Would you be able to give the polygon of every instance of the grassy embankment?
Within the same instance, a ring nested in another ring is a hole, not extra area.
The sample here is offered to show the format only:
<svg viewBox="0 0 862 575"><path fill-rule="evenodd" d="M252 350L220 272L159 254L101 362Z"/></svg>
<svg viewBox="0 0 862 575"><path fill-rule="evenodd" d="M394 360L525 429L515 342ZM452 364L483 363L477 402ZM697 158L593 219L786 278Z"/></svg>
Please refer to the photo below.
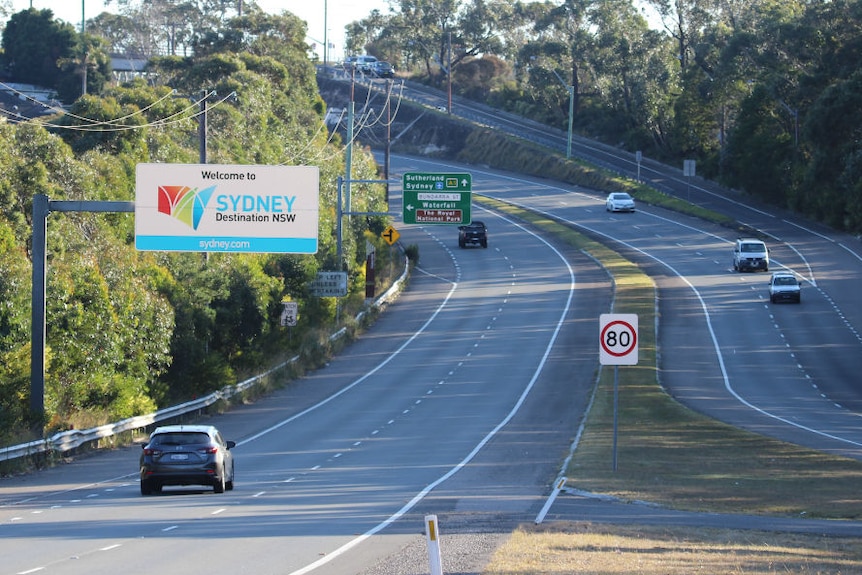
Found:
<svg viewBox="0 0 862 575"><path fill-rule="evenodd" d="M600 375L594 405L587 418L585 431L567 473L569 487L634 500L647 501L678 509L843 520L862 518L862 462L825 454L737 429L683 407L664 392L656 378L655 285L638 267L606 247L548 218L482 198L492 207L531 223L542 231L589 253L606 267L616 282L615 313L634 313L639 315L639 365L619 368L618 466L615 472L612 465L613 411L613 369L604 369ZM527 525L517 530L488 566L484 575L570 574L575 573L638 573L644 575L706 573L862 573L862 540L748 531L608 525L584 523L558 523L539 526Z"/></svg>

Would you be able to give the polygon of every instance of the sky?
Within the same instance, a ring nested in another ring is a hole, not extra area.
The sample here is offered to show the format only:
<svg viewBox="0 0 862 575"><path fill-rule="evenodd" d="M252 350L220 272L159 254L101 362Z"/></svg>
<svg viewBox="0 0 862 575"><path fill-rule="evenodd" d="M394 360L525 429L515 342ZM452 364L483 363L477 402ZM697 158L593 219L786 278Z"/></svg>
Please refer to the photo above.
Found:
<svg viewBox="0 0 862 575"><path fill-rule="evenodd" d="M266 12L278 14L284 11L291 12L307 22L308 28L308 43L317 43L319 55L322 59L322 47L324 39L324 30L327 30L326 39L330 45L328 60L342 60L344 55L344 27L351 22L364 18L373 10L377 9L384 14L389 14L389 6L387 0L256 0L258 5ZM80 28L82 9L82 1L74 0L12 0L13 8L15 12L32 7L39 9L51 9L56 17L72 24L78 29ZM83 0L84 14L87 19L92 18L105 11L103 0Z"/></svg>

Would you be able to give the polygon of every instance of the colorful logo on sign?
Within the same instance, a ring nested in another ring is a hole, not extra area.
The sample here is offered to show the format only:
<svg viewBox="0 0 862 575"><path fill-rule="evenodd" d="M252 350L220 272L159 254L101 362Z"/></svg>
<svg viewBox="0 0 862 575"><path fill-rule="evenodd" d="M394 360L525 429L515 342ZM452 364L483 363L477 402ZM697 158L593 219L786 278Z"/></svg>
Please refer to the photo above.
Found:
<svg viewBox="0 0 862 575"><path fill-rule="evenodd" d="M199 225L209 201L216 189L216 186L211 186L201 190L184 186L158 186L158 212L171 216L196 230Z"/></svg>

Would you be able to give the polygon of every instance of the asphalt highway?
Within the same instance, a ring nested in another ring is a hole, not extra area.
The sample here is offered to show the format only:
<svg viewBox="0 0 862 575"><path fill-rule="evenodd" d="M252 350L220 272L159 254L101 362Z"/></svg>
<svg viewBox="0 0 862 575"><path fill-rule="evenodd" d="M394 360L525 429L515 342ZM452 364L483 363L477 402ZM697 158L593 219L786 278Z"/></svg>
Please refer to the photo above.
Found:
<svg viewBox="0 0 862 575"><path fill-rule="evenodd" d="M452 226L402 228L402 242L419 246L421 260L400 297L359 340L325 366L268 398L207 419L236 443L236 489L220 495L198 488L166 488L161 496L141 497L137 481L138 447L111 451L32 475L0 479L0 553L3 573L111 573L186 572L280 574L360 572L415 538L425 513L528 514L539 505L571 440L571 425L582 415L594 377L594 352L588 347L596 332L594 310L608 307L611 290L608 275L583 254L568 253L516 223L490 213L477 213L491 229L490 247L459 250Z"/></svg>
<svg viewBox="0 0 862 575"><path fill-rule="evenodd" d="M440 515L442 533L457 546L446 552L447 572L474 573L515 523L532 520L542 508L574 438L596 377L599 315L612 310L612 281L596 262L506 218L477 208L472 216L489 224L489 248L457 248L457 232L450 226L396 224L404 245L417 245L421 258L404 292L363 336L327 365L265 399L208 419L238 444L236 490L220 496L195 488L167 489L162 496L141 498L137 482L138 447L113 450L34 474L0 479L0 573L112 573L177 572L314 574L413 574L423 563L422 531L425 514ZM730 269L732 231L644 205L633 214L608 214L601 195L538 179L412 158L394 157L393 176L409 171L471 172L474 192L545 212L607 242L646 267L659 286L661 382L684 403L735 425L826 451L860 458L859 395L853 375L862 369L859 329L862 319L854 288L862 263L857 241L735 201L726 208L739 211L746 223L769 234L775 268L791 269L805 281L801 306L768 303L765 274L737 274ZM719 523L778 528L835 529L838 535L857 533L855 523L752 521L748 517L695 516L611 502L565 491L554 503L546 518ZM399 190L393 190L393 210L398 211Z"/></svg>
<svg viewBox="0 0 862 575"><path fill-rule="evenodd" d="M739 273L732 270L731 251L736 231L650 206L642 206L634 213L607 213L602 195L541 180L473 168L474 191L547 214L609 244L644 266L659 286L661 381L675 397L697 410L732 424L803 445L855 458L862 458L862 430L858 426L862 395L857 375L862 369L862 311L856 290L862 266L862 245L857 239L827 231L813 224L742 205L736 197L725 202L728 212L744 217L746 224L771 238L771 271L790 270L802 279L802 305L769 303L766 273Z"/></svg>

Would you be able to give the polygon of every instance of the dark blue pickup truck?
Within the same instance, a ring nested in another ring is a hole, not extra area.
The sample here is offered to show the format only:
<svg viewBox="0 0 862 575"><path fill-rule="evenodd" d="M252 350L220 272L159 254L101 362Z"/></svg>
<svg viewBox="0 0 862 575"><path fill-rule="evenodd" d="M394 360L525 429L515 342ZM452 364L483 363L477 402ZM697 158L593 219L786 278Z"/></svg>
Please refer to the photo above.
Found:
<svg viewBox="0 0 862 575"><path fill-rule="evenodd" d="M460 248L464 248L468 245L479 245L484 248L487 248L487 229L484 223L480 221L474 221L469 224L458 227L459 233L458 243Z"/></svg>

